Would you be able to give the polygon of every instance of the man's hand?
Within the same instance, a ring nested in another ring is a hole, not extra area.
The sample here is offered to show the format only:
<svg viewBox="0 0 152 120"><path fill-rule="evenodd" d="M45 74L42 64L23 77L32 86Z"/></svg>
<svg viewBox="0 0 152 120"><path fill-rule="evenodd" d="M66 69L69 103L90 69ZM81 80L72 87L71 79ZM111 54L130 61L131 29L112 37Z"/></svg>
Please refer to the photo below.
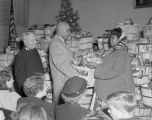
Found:
<svg viewBox="0 0 152 120"><path fill-rule="evenodd" d="M83 56L78 56L80 57L76 57L73 62L75 65L81 66L82 64Z"/></svg>

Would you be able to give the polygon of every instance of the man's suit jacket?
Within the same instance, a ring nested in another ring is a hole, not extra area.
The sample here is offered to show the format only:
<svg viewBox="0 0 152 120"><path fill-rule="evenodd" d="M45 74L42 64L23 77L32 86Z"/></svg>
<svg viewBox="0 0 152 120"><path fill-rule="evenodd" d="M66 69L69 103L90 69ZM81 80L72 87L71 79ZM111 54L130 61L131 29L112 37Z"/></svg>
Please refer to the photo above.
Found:
<svg viewBox="0 0 152 120"><path fill-rule="evenodd" d="M59 96L62 89L66 80L69 78L73 77L74 76L78 76L78 73L75 68L74 69L72 63L73 59L73 55L70 49L65 43L63 39L60 36L56 35L52 41L49 49L49 59L51 71L52 76L53 80L53 84L55 99L56 103L58 103Z"/></svg>
<svg viewBox="0 0 152 120"><path fill-rule="evenodd" d="M67 102L67 103L60 105L55 108L56 120L80 120L86 115L91 111L88 109L82 108L79 104L75 103L71 103Z"/></svg>

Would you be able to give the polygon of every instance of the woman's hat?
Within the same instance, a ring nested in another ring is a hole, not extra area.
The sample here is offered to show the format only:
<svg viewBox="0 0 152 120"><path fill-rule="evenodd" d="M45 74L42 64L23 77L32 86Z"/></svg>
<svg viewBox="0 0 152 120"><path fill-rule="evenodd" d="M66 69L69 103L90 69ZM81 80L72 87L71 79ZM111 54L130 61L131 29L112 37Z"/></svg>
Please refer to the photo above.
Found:
<svg viewBox="0 0 152 120"><path fill-rule="evenodd" d="M76 97L83 93L86 89L87 88L87 84L86 80L80 77L76 76L75 76L71 78L70 78L65 82L62 92L62 94L66 96L67 97Z"/></svg>

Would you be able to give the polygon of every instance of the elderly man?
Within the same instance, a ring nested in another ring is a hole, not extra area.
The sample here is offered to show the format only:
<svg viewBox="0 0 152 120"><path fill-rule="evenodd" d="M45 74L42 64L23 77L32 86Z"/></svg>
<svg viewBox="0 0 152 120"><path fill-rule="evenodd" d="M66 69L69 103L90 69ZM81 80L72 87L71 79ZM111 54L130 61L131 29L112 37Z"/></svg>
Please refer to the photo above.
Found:
<svg viewBox="0 0 152 120"><path fill-rule="evenodd" d="M24 44L25 47L24 47L19 51L14 60L15 76L15 86L17 91L21 96L25 96L24 92L23 91L23 84L26 78L27 78L38 72L39 73L44 73L43 65L39 54L37 50L36 48L35 50L36 41L36 37L34 33L30 32L26 32L22 34L22 36Z"/></svg>
<svg viewBox="0 0 152 120"><path fill-rule="evenodd" d="M75 68L74 69L72 64L73 60L73 55L71 51L68 47L65 42L69 36L70 32L70 27L67 23L63 22L57 23L56 34L54 38L51 43L49 50L49 59L50 64L51 72L53 80L54 98L56 106L58 103L59 105L60 93L61 91L64 85L64 84L68 78L70 78L74 76L78 76L79 75L78 71Z"/></svg>

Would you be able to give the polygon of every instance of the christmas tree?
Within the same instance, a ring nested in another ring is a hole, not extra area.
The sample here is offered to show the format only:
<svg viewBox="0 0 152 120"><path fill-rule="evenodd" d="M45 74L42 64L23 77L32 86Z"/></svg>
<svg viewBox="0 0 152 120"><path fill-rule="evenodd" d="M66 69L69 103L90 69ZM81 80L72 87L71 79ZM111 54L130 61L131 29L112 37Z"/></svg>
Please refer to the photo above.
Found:
<svg viewBox="0 0 152 120"><path fill-rule="evenodd" d="M71 32L80 32L81 30L80 26L79 25L78 21L80 18L78 14L78 12L76 9L75 13L72 7L72 3L71 0L62 0L61 5L61 7L59 11L59 15L56 17L56 21L59 22L59 21L63 22L67 22L70 26L71 28Z"/></svg>

